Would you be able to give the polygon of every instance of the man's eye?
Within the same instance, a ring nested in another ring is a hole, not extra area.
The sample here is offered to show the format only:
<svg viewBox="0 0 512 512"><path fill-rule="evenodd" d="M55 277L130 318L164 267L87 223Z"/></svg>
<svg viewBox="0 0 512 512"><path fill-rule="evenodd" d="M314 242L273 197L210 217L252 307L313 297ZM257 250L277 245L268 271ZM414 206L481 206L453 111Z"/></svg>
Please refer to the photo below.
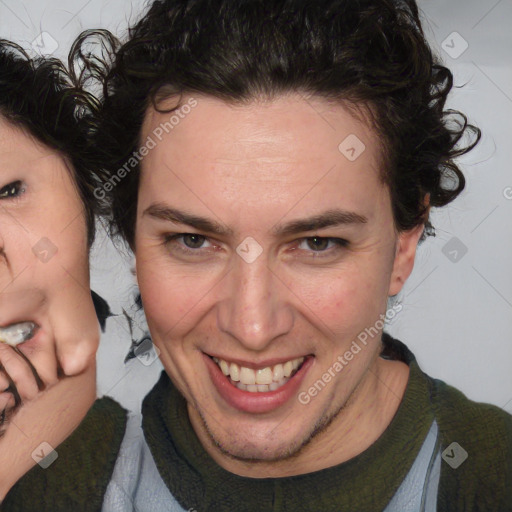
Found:
<svg viewBox="0 0 512 512"><path fill-rule="evenodd" d="M183 234L180 238L182 239L183 243L187 248L194 249L198 249L202 246L206 239L206 237L201 235L193 234Z"/></svg>
<svg viewBox="0 0 512 512"><path fill-rule="evenodd" d="M18 197L23 191L23 186L22 182L18 180L18 181L13 182L6 185L0 189L0 199L8 199Z"/></svg>
<svg viewBox="0 0 512 512"><path fill-rule="evenodd" d="M181 233L179 234L170 235L165 237L165 243L169 248L186 253L198 252L198 249L208 249L211 245L208 241L206 236L192 233ZM210 245L203 245L206 243Z"/></svg>
<svg viewBox="0 0 512 512"><path fill-rule="evenodd" d="M304 250L316 252L320 253L325 252L330 252L331 249L337 250L348 245L348 241L338 238L321 237L315 236L302 239L299 244L299 248Z"/></svg>

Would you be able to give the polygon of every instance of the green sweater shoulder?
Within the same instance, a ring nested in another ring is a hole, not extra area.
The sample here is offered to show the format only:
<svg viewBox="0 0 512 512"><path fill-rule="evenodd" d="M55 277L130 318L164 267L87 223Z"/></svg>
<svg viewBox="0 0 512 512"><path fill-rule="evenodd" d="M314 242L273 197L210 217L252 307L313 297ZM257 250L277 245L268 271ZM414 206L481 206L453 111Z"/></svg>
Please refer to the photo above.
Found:
<svg viewBox="0 0 512 512"><path fill-rule="evenodd" d="M441 476L438 497L438 512L461 510L467 511L504 512L512 511L512 416L498 407L490 404L478 403L470 400L460 391L440 380L431 379L431 399L438 424L443 458L441 466Z"/></svg>
<svg viewBox="0 0 512 512"><path fill-rule="evenodd" d="M67 439L56 448L57 458L50 466L44 469L39 465L35 466L20 479L11 489L0 506L1 512L25 512L29 511L48 512L97 512L101 510L105 492L112 475L121 443L125 432L127 412L121 405L109 397L98 398L80 424Z"/></svg>

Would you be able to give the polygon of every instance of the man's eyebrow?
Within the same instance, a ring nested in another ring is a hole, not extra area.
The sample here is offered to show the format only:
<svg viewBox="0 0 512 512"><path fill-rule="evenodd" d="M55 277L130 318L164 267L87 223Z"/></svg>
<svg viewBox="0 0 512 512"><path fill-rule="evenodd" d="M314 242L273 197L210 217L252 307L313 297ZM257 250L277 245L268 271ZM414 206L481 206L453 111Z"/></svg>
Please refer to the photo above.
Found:
<svg viewBox="0 0 512 512"><path fill-rule="evenodd" d="M354 212L347 211L339 209L332 209L311 217L303 219L295 220L283 225L277 224L272 231L275 236L287 236L306 232L319 230L324 228L350 224L363 224L368 222L367 217Z"/></svg>
<svg viewBox="0 0 512 512"><path fill-rule="evenodd" d="M367 217L356 213L337 209L333 209L308 218L295 220L283 225L277 224L272 230L272 234L277 237L288 236L305 232L314 231L333 226L352 224L363 224L368 222ZM157 219L187 225L201 231L212 233L222 236L228 236L234 234L232 229L216 221L179 210L159 203L155 203L147 208L143 213Z"/></svg>
<svg viewBox="0 0 512 512"><path fill-rule="evenodd" d="M212 233L222 236L232 235L233 231L229 228L216 221L175 209L162 204L155 203L151 205L143 212L143 216L146 215L161 220L187 225L201 231Z"/></svg>

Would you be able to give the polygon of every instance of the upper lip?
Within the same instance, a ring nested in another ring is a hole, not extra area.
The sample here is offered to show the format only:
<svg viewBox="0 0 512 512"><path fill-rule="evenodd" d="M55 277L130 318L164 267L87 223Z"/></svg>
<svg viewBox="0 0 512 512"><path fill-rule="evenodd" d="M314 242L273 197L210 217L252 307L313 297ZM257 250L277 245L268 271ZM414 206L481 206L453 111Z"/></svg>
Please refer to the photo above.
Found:
<svg viewBox="0 0 512 512"><path fill-rule="evenodd" d="M25 317L20 318L18 317L12 321L6 322L1 322L0 329L4 329L23 323L27 323L29 322L34 324L35 326L32 332L32 336L26 341L28 341L34 338L41 329L42 327L41 323L36 321L33 319L29 319Z"/></svg>
<svg viewBox="0 0 512 512"><path fill-rule="evenodd" d="M222 359L230 363L234 363L238 365L256 370L268 367L271 367L278 364L283 364L289 361L303 357L305 359L309 356L308 354L291 356L277 358L273 358L259 361L254 360L250 361L234 358L230 356L226 357L221 355L213 354L208 353L208 356L212 358Z"/></svg>
<svg viewBox="0 0 512 512"><path fill-rule="evenodd" d="M35 326L36 329L41 326L35 321L31 319L16 319L16 320L8 322L3 322L0 326L0 328L5 329L18 324L27 323L33 323L36 327Z"/></svg>

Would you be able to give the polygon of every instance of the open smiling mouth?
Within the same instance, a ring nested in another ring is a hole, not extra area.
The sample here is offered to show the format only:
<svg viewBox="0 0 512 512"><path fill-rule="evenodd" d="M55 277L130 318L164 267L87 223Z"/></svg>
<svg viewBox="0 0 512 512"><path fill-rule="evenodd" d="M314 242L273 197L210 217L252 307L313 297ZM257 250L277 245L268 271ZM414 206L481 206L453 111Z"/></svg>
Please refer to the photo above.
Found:
<svg viewBox="0 0 512 512"><path fill-rule="evenodd" d="M220 357L203 353L210 378L216 390L227 403L239 411L249 413L264 413L273 411L288 403L295 398L303 381L314 362L316 356L308 355L281 361L274 364L268 363L259 367L244 366L241 361L237 362L226 360Z"/></svg>
<svg viewBox="0 0 512 512"><path fill-rule="evenodd" d="M228 378L231 384L241 390L256 393L275 391L286 384L295 374L299 369L306 359L303 357L293 359L289 361L260 369L254 369L238 365L238 364L214 357L212 358L219 367L224 375Z"/></svg>

